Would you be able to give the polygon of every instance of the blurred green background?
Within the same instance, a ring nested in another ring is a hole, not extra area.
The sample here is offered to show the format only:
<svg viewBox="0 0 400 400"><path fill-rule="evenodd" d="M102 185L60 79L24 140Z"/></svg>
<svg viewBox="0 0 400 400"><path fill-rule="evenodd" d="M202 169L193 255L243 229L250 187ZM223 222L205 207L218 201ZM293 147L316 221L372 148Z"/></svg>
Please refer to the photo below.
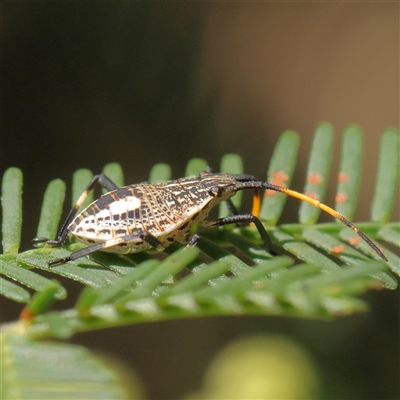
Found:
<svg viewBox="0 0 400 400"><path fill-rule="evenodd" d="M298 169L292 187L301 191L312 132L320 120L330 121L338 132L334 159L339 157L340 133L349 122L358 123L364 128L366 152L360 204L355 220L367 219L373 189L380 132L387 126L399 126L399 3L338 3L271 2L259 3L210 3L4 2L0 4L2 16L1 131L1 172L11 165L24 170L24 249L29 248L38 219L43 192L49 180L60 177L70 184L72 172L83 166L98 172L106 162L117 161L124 167L127 184L145 180L152 165L158 162L170 163L175 177L181 176L190 157L204 157L216 171L220 157L227 152L237 152L244 158L246 171L262 179L278 135L285 129L295 129L302 137ZM308 354L320 380L320 398L385 399L399 398L399 292L367 293L372 312L327 322L264 317L206 319L149 324L78 335L74 341L121 357L139 374L149 398L177 398L200 388L207 367L218 350L235 338L252 334L284 334ZM15 319L21 307L2 299L2 321ZM284 222L295 220L297 208L286 208ZM333 178L327 202L333 203L335 183ZM79 285L67 282L69 290L79 292Z"/></svg>

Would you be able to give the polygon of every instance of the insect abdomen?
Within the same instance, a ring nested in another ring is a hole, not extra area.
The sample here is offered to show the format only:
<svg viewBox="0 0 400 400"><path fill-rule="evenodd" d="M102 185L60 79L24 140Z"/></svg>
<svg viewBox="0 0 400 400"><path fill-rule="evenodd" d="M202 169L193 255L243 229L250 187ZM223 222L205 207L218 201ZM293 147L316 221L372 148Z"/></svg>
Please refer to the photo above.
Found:
<svg viewBox="0 0 400 400"><path fill-rule="evenodd" d="M189 192L192 186L174 181L156 185L147 184L127 186L105 194L82 211L68 227L69 231L76 236L79 241L88 244L99 243L136 232L147 232L160 239L165 247L175 240L181 241L190 228L182 230L178 228L191 219L191 216L196 214L200 210L209 197L203 190L198 193ZM134 252L143 250L141 240L135 240L123 246L125 250L120 252ZM174 240L167 240L172 236Z"/></svg>

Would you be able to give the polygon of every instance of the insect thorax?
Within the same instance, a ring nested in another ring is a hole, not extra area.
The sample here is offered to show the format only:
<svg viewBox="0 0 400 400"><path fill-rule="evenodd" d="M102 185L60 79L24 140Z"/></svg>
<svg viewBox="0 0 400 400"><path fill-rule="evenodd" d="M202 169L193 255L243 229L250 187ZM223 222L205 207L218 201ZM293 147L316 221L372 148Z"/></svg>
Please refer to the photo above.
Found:
<svg viewBox="0 0 400 400"><path fill-rule="evenodd" d="M216 197L210 194L210 187L216 187L218 183L224 188L225 183L210 177L200 179L193 177L189 177L178 180L155 184L142 184L126 186L110 192L102 196L82 211L68 227L69 231L76 236L78 240L86 244L100 243L112 239L125 236L139 232L148 232L159 240L165 248L174 241L186 243L186 238L194 222L203 222L207 217L209 212L217 203L230 197L235 193L228 192ZM124 253L143 251L150 246L139 238L134 238L116 248L106 249L104 251Z"/></svg>

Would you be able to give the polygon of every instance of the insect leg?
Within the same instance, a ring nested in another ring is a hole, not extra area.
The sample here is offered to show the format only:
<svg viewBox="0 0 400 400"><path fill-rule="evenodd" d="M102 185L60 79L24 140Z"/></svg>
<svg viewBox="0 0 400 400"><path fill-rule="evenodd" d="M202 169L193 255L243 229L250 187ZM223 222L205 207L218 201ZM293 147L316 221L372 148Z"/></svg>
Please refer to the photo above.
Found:
<svg viewBox="0 0 400 400"><path fill-rule="evenodd" d="M191 247L196 246L200 238L201 237L197 234L192 234L194 235L189 236L187 240L187 246Z"/></svg>
<svg viewBox="0 0 400 400"><path fill-rule="evenodd" d="M163 250L164 248L159 240L151 234L147 232L142 232L133 233L113 239L108 240L104 242L85 247L81 249L70 254L69 256L57 259L50 260L48 263L48 267L58 264L63 264L69 261L73 261L82 257L90 254L99 250L116 246L129 242L136 239L140 239L146 242L158 250Z"/></svg>
<svg viewBox="0 0 400 400"><path fill-rule="evenodd" d="M216 227L223 226L229 224L236 224L244 222L245 223L254 223L254 224L259 232L262 239L264 243L264 247L269 251L273 251L275 255L274 248L277 248L272 242L267 232L258 217L257 217L252 214L243 214L239 215L228 216L223 218L220 218L214 221L206 221L201 225L208 227Z"/></svg>
<svg viewBox="0 0 400 400"><path fill-rule="evenodd" d="M118 189L118 187L107 177L103 174L99 174L94 176L69 213L60 230L58 234L56 239L52 240L42 237L35 238L32 240L33 244L45 242L54 246L62 245L66 240L68 232L68 227L71 222L76 215L78 210L86 199L88 195L93 189L97 183L104 187L110 191Z"/></svg>
<svg viewBox="0 0 400 400"><path fill-rule="evenodd" d="M232 215L238 215L238 211L236 207L233 203L231 199L226 199L225 202L229 211Z"/></svg>

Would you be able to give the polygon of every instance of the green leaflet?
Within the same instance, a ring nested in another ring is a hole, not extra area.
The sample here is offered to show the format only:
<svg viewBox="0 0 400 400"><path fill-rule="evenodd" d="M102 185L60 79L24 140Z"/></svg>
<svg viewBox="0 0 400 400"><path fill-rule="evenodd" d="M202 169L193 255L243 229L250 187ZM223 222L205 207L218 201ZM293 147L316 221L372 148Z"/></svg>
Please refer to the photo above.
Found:
<svg viewBox="0 0 400 400"><path fill-rule="evenodd" d="M274 196L265 195L259 215L279 252L287 251L293 258L272 255L262 247L259 234L254 227L232 226L215 230L201 230L201 239L197 247L187 249L175 243L162 253L152 251L122 256L99 252L66 264L48 267L48 260L65 256L84 245L73 242L57 249L46 245L17 254L20 238L22 219L22 172L12 167L4 175L2 188L3 230L3 253L0 257L1 293L12 300L25 303L34 316L30 326L24 328L29 337L68 337L78 332L146 321L196 316L236 314L291 315L319 318L365 310L366 304L354 296L371 287L382 286L393 289L398 285L391 273L399 275L398 256L390 249L384 249L389 259L387 264L379 261L371 249L362 242L354 242L354 233L339 223L316 224L320 210L308 205L300 206L300 223L275 225L284 209L286 197L278 193ZM396 194L398 177L393 171L397 161L393 150L398 144L398 132L391 128L383 134L375 196L372 207L373 221L358 224L373 240L382 239L399 248L399 223L388 223ZM354 214L361 172L362 130L350 124L344 131L336 201L338 210L350 217ZM317 127L310 158L306 190L322 198L328 182L333 140L333 129L329 124L323 123ZM268 180L288 186L295 170L299 137L294 131L286 131L279 140L268 170ZM57 180L50 182L44 198L38 232L40 236L55 237L60 222L65 192L65 183ZM62 285L42 276L39 271L77 281L85 287L73 307L64 311L46 311L53 302L67 295ZM251 173L237 154L228 154L222 158L220 170L232 173ZM73 201L80 196L93 176L91 171L82 168L73 175ZM149 182L159 182L177 177L166 164L156 164L150 172ZM123 172L120 165L112 163L105 166L103 172L119 185L123 185ZM197 174L207 167L206 160L195 158L187 163L186 174ZM241 196L234 196L233 203L240 210ZM228 210L223 203L220 213L225 216ZM32 297L29 291L39 292ZM89 195L85 205L93 198ZM301 263L293 263L296 257Z"/></svg>

